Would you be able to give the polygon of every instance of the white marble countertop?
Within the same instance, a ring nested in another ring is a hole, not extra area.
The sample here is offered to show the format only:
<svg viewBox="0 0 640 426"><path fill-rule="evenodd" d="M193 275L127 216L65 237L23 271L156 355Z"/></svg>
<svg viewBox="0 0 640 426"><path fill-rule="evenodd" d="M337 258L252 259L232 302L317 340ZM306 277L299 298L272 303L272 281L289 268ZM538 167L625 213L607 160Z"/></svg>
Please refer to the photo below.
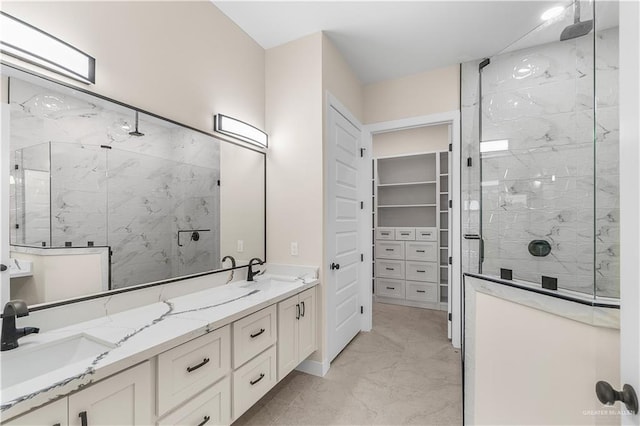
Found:
<svg viewBox="0 0 640 426"><path fill-rule="evenodd" d="M86 359L37 377L1 389L1 420L9 419L139 363L170 349L314 286L320 282L315 278L299 278L270 275L264 275L254 282L240 281L166 300L126 311L39 334L26 336L19 341L21 347L0 354L0 364L3 369L11 367L11 359L35 350L41 345L82 334L92 339L98 339L113 347L95 357Z"/></svg>

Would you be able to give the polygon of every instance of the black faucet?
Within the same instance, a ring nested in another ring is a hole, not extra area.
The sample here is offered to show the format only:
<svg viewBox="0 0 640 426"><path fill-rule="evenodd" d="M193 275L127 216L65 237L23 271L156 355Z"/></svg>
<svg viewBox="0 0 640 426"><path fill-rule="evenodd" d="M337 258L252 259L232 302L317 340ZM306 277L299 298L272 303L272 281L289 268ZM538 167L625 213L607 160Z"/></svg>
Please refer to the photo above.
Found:
<svg viewBox="0 0 640 426"><path fill-rule="evenodd" d="M223 262L228 259L230 260L232 264L232 268L236 268L236 261L234 257L230 255L229 255L222 257L221 263L225 263Z"/></svg>
<svg viewBox="0 0 640 426"><path fill-rule="evenodd" d="M14 300L6 303L2 317L1 351L5 351L17 348L18 346L18 339L27 335L34 333L39 333L39 328L33 327L16 328L15 323L15 317L21 317L28 316L29 314L28 308L25 302L21 300Z"/></svg>
<svg viewBox="0 0 640 426"><path fill-rule="evenodd" d="M260 271L253 272L252 267L254 265L254 261L256 261L255 264L260 265L264 263L261 259L257 258L253 258L249 261L248 268L247 277L247 281L254 281L254 276L260 273Z"/></svg>

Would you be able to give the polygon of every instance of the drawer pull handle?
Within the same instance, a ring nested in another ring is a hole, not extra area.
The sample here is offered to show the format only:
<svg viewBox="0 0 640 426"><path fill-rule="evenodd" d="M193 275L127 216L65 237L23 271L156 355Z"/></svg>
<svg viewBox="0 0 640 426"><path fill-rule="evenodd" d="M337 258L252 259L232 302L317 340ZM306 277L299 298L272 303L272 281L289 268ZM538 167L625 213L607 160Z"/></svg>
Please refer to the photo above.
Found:
<svg viewBox="0 0 640 426"><path fill-rule="evenodd" d="M87 413L86 411L83 411L78 414L78 416L81 421L81 426L88 426L88 422Z"/></svg>
<svg viewBox="0 0 640 426"><path fill-rule="evenodd" d="M426 291L424 290L417 290L417 293L426 293Z"/></svg>
<svg viewBox="0 0 640 426"><path fill-rule="evenodd" d="M202 362L192 367L187 367L187 372L191 372L194 371L207 364L210 360L209 358L204 358Z"/></svg>
<svg viewBox="0 0 640 426"><path fill-rule="evenodd" d="M386 289L393 290L395 290L395 287L391 287L387 286Z"/></svg>
<svg viewBox="0 0 640 426"><path fill-rule="evenodd" d="M399 233L404 236L408 236L411 234L409 233Z"/></svg>
<svg viewBox="0 0 640 426"><path fill-rule="evenodd" d="M387 248L384 250L389 251L393 251L395 250L391 248Z"/></svg>
<svg viewBox="0 0 640 426"><path fill-rule="evenodd" d="M303 300L301 303L302 307L302 311L301 316L304 317L305 315L306 310L305 303Z"/></svg>
<svg viewBox="0 0 640 426"><path fill-rule="evenodd" d="M386 270L392 271L395 269L393 268L386 267Z"/></svg>
<svg viewBox="0 0 640 426"><path fill-rule="evenodd" d="M389 235L389 232L381 232L381 235Z"/></svg>
<svg viewBox="0 0 640 426"><path fill-rule="evenodd" d="M203 420L202 422L198 424L198 426L202 426L206 424L210 419L210 416L204 416Z"/></svg>
<svg viewBox="0 0 640 426"><path fill-rule="evenodd" d="M416 252L421 253L425 253L425 250L416 250Z"/></svg>
<svg viewBox="0 0 640 426"><path fill-rule="evenodd" d="M301 316L301 313L300 304L296 304L296 319L299 320Z"/></svg>
<svg viewBox="0 0 640 426"><path fill-rule="evenodd" d="M55 423L55 424L51 426L61 426L61 424L59 423Z"/></svg>
<svg viewBox="0 0 640 426"><path fill-rule="evenodd" d="M422 236L431 236L431 233L425 232L421 233Z"/></svg>
<svg viewBox="0 0 640 426"><path fill-rule="evenodd" d="M250 381L250 385L254 385L261 381L265 376L264 372L263 374L262 372L259 377L255 380Z"/></svg>
<svg viewBox="0 0 640 426"><path fill-rule="evenodd" d="M252 334L250 334L250 338L252 338L252 339L257 337L264 333L266 330L263 328L261 328L259 332Z"/></svg>
<svg viewBox="0 0 640 426"><path fill-rule="evenodd" d="M418 273L424 273L427 271L423 270L417 270Z"/></svg>

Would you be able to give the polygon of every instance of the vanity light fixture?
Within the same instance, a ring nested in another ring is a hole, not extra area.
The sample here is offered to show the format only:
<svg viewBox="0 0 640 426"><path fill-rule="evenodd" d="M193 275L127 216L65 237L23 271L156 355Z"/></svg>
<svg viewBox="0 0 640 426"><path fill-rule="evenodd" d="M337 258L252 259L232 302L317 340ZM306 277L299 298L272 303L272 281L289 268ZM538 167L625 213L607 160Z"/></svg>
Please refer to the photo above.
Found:
<svg viewBox="0 0 640 426"><path fill-rule="evenodd" d="M556 6L547 10L541 15L541 19L545 21L546 21L550 20L559 16L564 12L565 8L566 7L560 6Z"/></svg>
<svg viewBox="0 0 640 426"><path fill-rule="evenodd" d="M503 140L493 140L482 142L480 142L480 152L483 153L500 151L504 151L508 150L509 144L509 139Z"/></svg>
<svg viewBox="0 0 640 426"><path fill-rule="evenodd" d="M29 24L3 12L0 12L0 49L3 53L29 63L87 84L95 84L95 59L65 42Z"/></svg>
<svg viewBox="0 0 640 426"><path fill-rule="evenodd" d="M268 147L268 135L261 130L249 124L231 117L221 114L216 114L214 117L214 130L218 132L246 142L266 148Z"/></svg>

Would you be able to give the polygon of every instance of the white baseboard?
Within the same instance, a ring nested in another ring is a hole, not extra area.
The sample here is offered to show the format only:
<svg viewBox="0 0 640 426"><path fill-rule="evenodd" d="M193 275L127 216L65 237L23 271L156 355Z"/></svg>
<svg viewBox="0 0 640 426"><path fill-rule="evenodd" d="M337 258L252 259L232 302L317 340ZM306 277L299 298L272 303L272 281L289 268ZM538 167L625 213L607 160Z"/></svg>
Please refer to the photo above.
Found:
<svg viewBox="0 0 640 426"><path fill-rule="evenodd" d="M330 367L330 363L327 361L320 362L320 361L305 360L297 366L295 370L309 374L320 377L324 377L328 371Z"/></svg>

